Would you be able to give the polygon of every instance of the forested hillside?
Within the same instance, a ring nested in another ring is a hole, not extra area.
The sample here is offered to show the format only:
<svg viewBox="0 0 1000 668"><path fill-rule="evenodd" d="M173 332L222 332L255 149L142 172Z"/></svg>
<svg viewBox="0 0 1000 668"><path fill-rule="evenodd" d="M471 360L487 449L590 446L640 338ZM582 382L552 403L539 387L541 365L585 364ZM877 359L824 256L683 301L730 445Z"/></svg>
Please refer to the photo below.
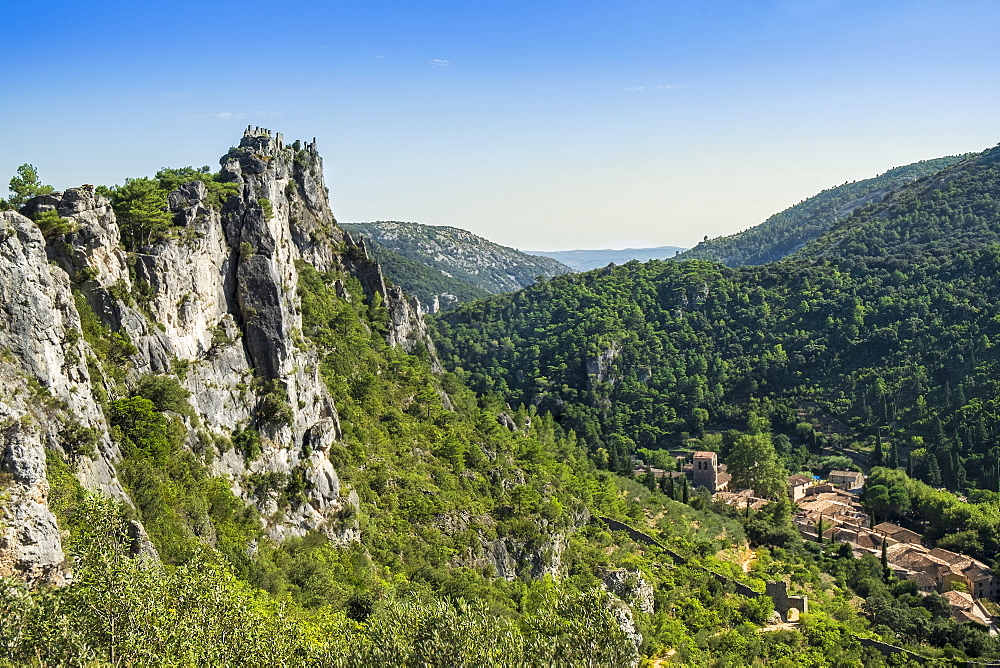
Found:
<svg viewBox="0 0 1000 668"><path fill-rule="evenodd" d="M782 262L734 269L703 261L631 263L621 267L556 278L520 292L468 305L437 318L438 347L448 365L480 391L497 391L513 403L539 407L583 437L599 465L627 473L634 449L677 447L687 436L742 426L752 413L768 417L775 429L789 437L783 441L790 467L810 464L807 449L822 435L828 444L872 453L876 446L896 451L900 462L911 461L914 475L960 490L970 485L997 490L1000 408L997 404L1000 306L996 277L1000 266L1000 149L994 148L897 191L882 202L863 207L799 253Z"/></svg>
<svg viewBox="0 0 1000 668"><path fill-rule="evenodd" d="M819 237L838 221L848 217L857 208L882 201L891 192L909 183L939 171L970 156L958 155L923 161L892 169L876 177L844 184L824 191L772 216L762 223L742 232L733 235L709 239L678 255L676 259L704 259L719 262L731 267L762 264L778 260L791 254L809 242Z"/></svg>
<svg viewBox="0 0 1000 668"><path fill-rule="evenodd" d="M458 304L489 295L513 291L532 284L538 276L550 277L572 271L569 267L551 258L528 254L498 244L458 228L398 222L344 223L345 229L364 238L390 280L420 301L426 312L451 308Z"/></svg>

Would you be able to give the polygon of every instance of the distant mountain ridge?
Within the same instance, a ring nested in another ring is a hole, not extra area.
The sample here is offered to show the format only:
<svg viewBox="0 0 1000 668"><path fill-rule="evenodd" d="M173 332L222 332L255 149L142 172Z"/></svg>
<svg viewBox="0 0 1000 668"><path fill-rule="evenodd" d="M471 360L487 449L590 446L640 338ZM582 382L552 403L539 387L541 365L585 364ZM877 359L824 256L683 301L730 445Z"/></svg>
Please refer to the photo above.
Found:
<svg viewBox="0 0 1000 668"><path fill-rule="evenodd" d="M830 188L770 217L762 223L739 233L710 239L676 256L679 260L702 259L720 262L728 266L757 265L778 260L795 252L830 229L839 221L846 219L858 208L880 202L892 192L908 184L965 160L973 154L964 154L921 161L889 170L879 176Z"/></svg>
<svg viewBox="0 0 1000 668"><path fill-rule="evenodd" d="M523 252L536 256L542 256L554 259L566 265L576 271L586 271L606 266L610 263L621 264L634 260L645 262L655 259L670 259L687 248L675 246L661 246L650 248L600 249L580 249L560 251L541 251L529 250Z"/></svg>
<svg viewBox="0 0 1000 668"><path fill-rule="evenodd" d="M514 291L533 284L538 276L550 277L573 271L570 267L548 257L538 257L498 244L460 228L391 221L341 224L352 234L360 234L368 243L370 252L380 262L387 277L417 299L427 311L445 310L460 303L494 294Z"/></svg>

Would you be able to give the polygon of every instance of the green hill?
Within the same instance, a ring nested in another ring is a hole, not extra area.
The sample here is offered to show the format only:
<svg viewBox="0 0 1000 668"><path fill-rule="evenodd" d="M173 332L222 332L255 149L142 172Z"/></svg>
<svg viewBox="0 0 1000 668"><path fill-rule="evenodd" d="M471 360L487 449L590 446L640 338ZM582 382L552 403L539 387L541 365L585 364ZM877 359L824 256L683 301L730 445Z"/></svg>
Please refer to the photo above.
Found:
<svg viewBox="0 0 1000 668"><path fill-rule="evenodd" d="M892 191L967 158L968 154L922 161L890 170L876 177L844 184L824 191L772 216L762 223L740 233L706 240L689 250L678 254L675 259L702 259L720 262L731 267L762 264L780 259L791 254L809 242L819 237L838 221L848 217L857 208L880 202Z"/></svg>
<svg viewBox="0 0 1000 668"><path fill-rule="evenodd" d="M550 277L573 270L551 258L530 255L498 244L458 228L397 222L345 223L344 228L363 237L390 280L418 298L426 311L451 308L457 304L487 295L513 291L532 284L538 276Z"/></svg>
<svg viewBox="0 0 1000 668"><path fill-rule="evenodd" d="M734 269L703 261L629 263L621 267L556 278L517 293L467 305L435 319L439 349L450 365L480 391L496 391L511 401L549 411L586 441L599 464L624 472L634 451L677 447L693 436L737 428L763 416L780 436L775 442L790 470L823 470L823 456L843 451L863 463L888 461L889 453L919 479L955 490L997 490L1000 425L1000 288L996 280L1000 267L1000 150L996 147L900 189L883 201L865 206L798 253L780 262ZM975 527L979 557L990 558L1000 550L996 518ZM932 538L969 528L938 519Z"/></svg>

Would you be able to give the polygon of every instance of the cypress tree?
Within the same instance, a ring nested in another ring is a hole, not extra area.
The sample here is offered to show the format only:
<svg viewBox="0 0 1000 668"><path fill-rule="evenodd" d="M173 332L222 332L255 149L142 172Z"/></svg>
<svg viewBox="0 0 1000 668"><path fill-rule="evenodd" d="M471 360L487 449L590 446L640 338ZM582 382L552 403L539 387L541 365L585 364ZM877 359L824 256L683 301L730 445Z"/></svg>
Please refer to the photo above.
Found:
<svg viewBox="0 0 1000 668"><path fill-rule="evenodd" d="M883 570L883 579L888 581L890 574L890 570L888 566L887 547L887 540L884 536L882 540L881 551L881 563Z"/></svg>
<svg viewBox="0 0 1000 668"><path fill-rule="evenodd" d="M682 501L685 505L689 503L689 488L688 483L686 475L683 479L682 494Z"/></svg>
<svg viewBox="0 0 1000 668"><path fill-rule="evenodd" d="M875 444L871 462L872 466L882 466L884 457L883 446L879 429L876 436Z"/></svg>
<svg viewBox="0 0 1000 668"><path fill-rule="evenodd" d="M894 441L889 448L889 455L887 465L889 468L894 469L898 468L898 455L897 446Z"/></svg>
<svg viewBox="0 0 1000 668"><path fill-rule="evenodd" d="M940 467L937 456L933 453L929 452L926 457L927 462L926 481L929 485L936 488L942 486L942 479Z"/></svg>

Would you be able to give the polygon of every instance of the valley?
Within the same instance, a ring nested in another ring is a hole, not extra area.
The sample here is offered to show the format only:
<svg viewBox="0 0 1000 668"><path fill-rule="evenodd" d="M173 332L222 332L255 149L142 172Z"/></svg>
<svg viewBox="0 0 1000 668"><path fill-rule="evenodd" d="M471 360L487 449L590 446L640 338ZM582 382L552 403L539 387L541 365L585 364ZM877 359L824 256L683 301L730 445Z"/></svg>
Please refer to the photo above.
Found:
<svg viewBox="0 0 1000 668"><path fill-rule="evenodd" d="M919 164L926 173L865 186L864 200L780 261L635 260L582 273L499 246L461 230L398 223L340 226L332 214L318 145L250 125L218 169L170 168L116 185L52 190L25 169L0 217L0 443L3 447L0 644L10 664L421 665L900 665L1000 659L1000 642L991 633L1000 519L997 389L1000 149ZM735 241L741 258L759 253L757 241Z"/></svg>

